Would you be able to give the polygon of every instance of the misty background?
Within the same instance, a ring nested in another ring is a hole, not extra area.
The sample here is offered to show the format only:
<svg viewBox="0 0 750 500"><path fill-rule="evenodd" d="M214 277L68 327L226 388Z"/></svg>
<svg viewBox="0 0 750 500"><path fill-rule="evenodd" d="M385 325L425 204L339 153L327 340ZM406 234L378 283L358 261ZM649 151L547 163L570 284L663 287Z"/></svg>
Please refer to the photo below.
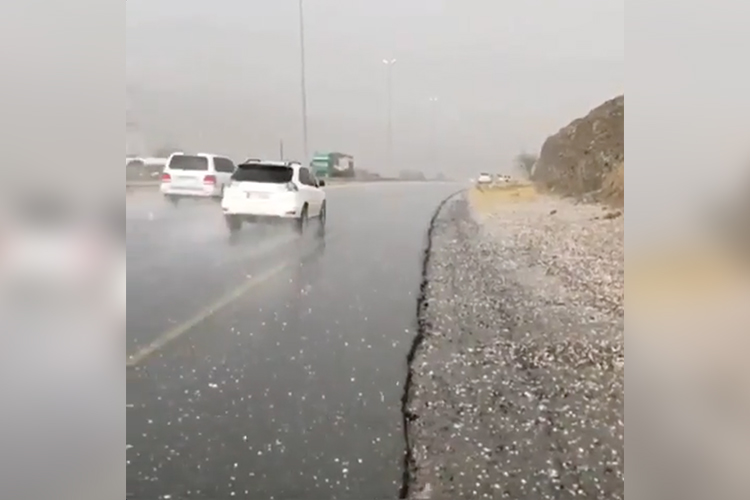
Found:
<svg viewBox="0 0 750 500"><path fill-rule="evenodd" d="M430 175L473 176L477 171L510 172L513 157L523 150L536 152L546 137L600 103L624 91L624 0L526 0L518 3L487 0L366 0L304 0L310 153L334 149L354 155L357 167L392 175L403 169L419 169ZM146 154L165 146L227 154L238 160L251 156L279 157L279 141L283 140L287 158L303 157L300 92L299 17L297 0L127 0L126 5L126 75L131 153ZM387 72L383 58L397 58L393 71L393 165L387 165Z"/></svg>

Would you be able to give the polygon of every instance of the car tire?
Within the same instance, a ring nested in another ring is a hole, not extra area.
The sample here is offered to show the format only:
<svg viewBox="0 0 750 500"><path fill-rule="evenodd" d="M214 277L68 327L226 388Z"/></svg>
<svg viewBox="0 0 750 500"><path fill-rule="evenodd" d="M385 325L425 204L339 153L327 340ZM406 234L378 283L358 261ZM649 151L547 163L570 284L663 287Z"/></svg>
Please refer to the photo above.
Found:
<svg viewBox="0 0 750 500"><path fill-rule="evenodd" d="M321 207L318 219L318 231L317 233L318 237L324 237L325 235L327 212L326 202L324 201Z"/></svg>
<svg viewBox="0 0 750 500"><path fill-rule="evenodd" d="M308 207L306 203L303 207L299 217L296 222L296 229L299 235L304 235L308 222Z"/></svg>
<svg viewBox="0 0 750 500"><path fill-rule="evenodd" d="M236 215L225 215L225 221L230 234L234 234L238 232L241 228L242 222Z"/></svg>
<svg viewBox="0 0 750 500"><path fill-rule="evenodd" d="M172 206L177 207L179 204L179 198L175 196L166 195L168 196L166 197L168 201Z"/></svg>

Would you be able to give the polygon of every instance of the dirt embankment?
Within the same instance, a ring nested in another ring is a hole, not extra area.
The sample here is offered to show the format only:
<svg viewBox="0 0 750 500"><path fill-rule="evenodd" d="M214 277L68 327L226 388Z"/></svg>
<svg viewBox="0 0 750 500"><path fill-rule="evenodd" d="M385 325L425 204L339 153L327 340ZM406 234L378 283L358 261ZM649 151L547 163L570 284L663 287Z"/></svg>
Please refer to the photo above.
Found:
<svg viewBox="0 0 750 500"><path fill-rule="evenodd" d="M619 96L604 103L591 111L585 116L575 120L547 139L543 145L539 157L532 172L532 180L542 189L553 193L591 201L605 202L617 205L624 205L624 96Z"/></svg>

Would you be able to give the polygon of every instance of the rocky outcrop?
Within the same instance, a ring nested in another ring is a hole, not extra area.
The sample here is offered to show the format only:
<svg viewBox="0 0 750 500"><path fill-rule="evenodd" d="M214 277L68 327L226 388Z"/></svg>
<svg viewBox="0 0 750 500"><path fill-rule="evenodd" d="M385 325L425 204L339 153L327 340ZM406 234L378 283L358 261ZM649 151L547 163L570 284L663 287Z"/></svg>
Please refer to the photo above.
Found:
<svg viewBox="0 0 750 500"><path fill-rule="evenodd" d="M583 117L575 120L547 139L543 145L537 162L532 172L532 180L540 187L548 191L567 196L605 201L624 198L624 182L617 186L618 181L624 178L624 96L619 96L602 104Z"/></svg>

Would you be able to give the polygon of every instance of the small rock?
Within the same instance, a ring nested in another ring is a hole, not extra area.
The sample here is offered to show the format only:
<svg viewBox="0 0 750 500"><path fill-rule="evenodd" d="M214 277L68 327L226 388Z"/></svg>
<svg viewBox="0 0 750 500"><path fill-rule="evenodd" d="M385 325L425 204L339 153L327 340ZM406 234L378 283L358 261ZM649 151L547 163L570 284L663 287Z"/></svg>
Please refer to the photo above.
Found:
<svg viewBox="0 0 750 500"><path fill-rule="evenodd" d="M622 216L622 212L620 211L613 211L615 212L610 212L604 215L602 219L608 220L612 220Z"/></svg>

